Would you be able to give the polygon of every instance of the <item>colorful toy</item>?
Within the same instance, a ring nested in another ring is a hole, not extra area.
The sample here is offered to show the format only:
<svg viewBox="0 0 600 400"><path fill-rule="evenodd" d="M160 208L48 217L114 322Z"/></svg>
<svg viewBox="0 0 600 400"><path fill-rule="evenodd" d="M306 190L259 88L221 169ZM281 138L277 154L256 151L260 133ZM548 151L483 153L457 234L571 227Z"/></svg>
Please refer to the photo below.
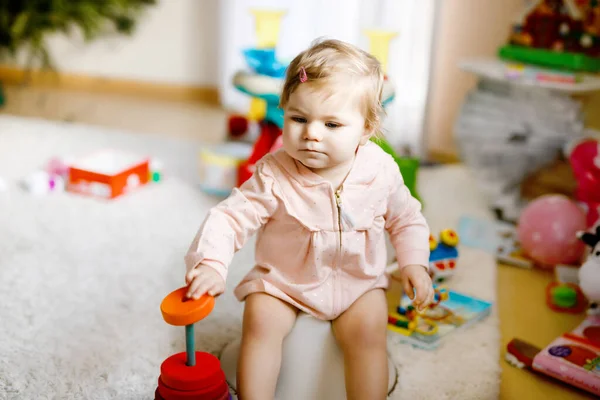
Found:
<svg viewBox="0 0 600 400"><path fill-rule="evenodd" d="M162 180L163 178L163 163L158 160L154 159L150 161L149 169L150 167L149 174L149 181L152 182L158 182Z"/></svg>
<svg viewBox="0 0 600 400"><path fill-rule="evenodd" d="M281 134L281 128L273 123L263 121L261 125L261 133L253 148L249 157L244 161L239 164L237 184L240 186L252 176L256 164L262 157L270 152L274 151L274 147L277 146L277 141Z"/></svg>
<svg viewBox="0 0 600 400"><path fill-rule="evenodd" d="M507 346L506 361L515 367L522 368L554 378L587 391L595 395L600 395L600 316L590 316L573 330L560 336L543 349L519 339L512 339Z"/></svg>
<svg viewBox="0 0 600 400"><path fill-rule="evenodd" d="M576 239L576 233L586 228L586 216L580 207L564 195L545 195L534 200L525 207L520 215L517 230L519 242L527 255L542 267L552 267L557 264L576 264L581 258L584 251L584 245Z"/></svg>
<svg viewBox="0 0 600 400"><path fill-rule="evenodd" d="M107 149L102 150L70 163L67 184L67 191L107 199L113 199L120 196L148 183L150 179L150 158L120 151Z"/></svg>
<svg viewBox="0 0 600 400"><path fill-rule="evenodd" d="M29 193L35 195L43 195L56 192L63 192L65 189L65 181L63 177L59 175L53 174L41 170L33 173L25 177L21 182L21 186Z"/></svg>
<svg viewBox="0 0 600 400"><path fill-rule="evenodd" d="M600 6L598 0L536 0L528 2L520 21L514 25L509 40L510 44L501 48L500 55L505 58L512 59L528 63L535 63L557 68L563 68L586 71L600 71Z"/></svg>
<svg viewBox="0 0 600 400"><path fill-rule="evenodd" d="M241 142L228 142L211 148L205 148L200 151L199 158L199 173L202 190L209 194L224 197L230 194L231 190L239 184L238 180L240 167L248 158L252 151L252 145Z"/></svg>
<svg viewBox="0 0 600 400"><path fill-rule="evenodd" d="M587 215L586 222L587 228L592 228L600 219L600 143L596 140L591 138L587 138L572 144L566 152L572 167L573 173L577 182L577 187L575 193L575 198L585 206L587 210Z"/></svg>
<svg viewBox="0 0 600 400"><path fill-rule="evenodd" d="M587 313L599 315L600 309L599 305L600 301L600 226L596 226L595 233L579 232L577 236L581 240L591 248L590 252L587 259L583 264L579 270L579 284L583 293L591 303Z"/></svg>
<svg viewBox="0 0 600 400"><path fill-rule="evenodd" d="M551 282L546 288L546 304L553 310L557 312L564 312L576 314L585 310L587 306L587 301L585 296L579 286L571 283Z"/></svg>
<svg viewBox="0 0 600 400"><path fill-rule="evenodd" d="M53 158L48 161L45 169L48 174L52 175L56 175L61 177L65 180L68 176L69 172L69 166L68 161L63 159L57 158Z"/></svg>
<svg viewBox="0 0 600 400"><path fill-rule="evenodd" d="M454 274L458 256L457 246L459 242L459 236L454 230L446 229L440 232L440 242L438 242L431 234L429 239L430 247L429 269L430 275L435 283L441 283L452 277Z"/></svg>
<svg viewBox="0 0 600 400"><path fill-rule="evenodd" d="M185 326L186 351L172 355L161 364L157 388L155 392L155 400L181 400L185 399L204 400L230 400L231 397L225 375L221 368L218 358L208 353L195 351L194 324L208 316L213 309L215 302L214 297L206 295L197 300L185 298L188 288L182 287L172 292L163 299L160 307L163 318L166 323L176 326Z"/></svg>
<svg viewBox="0 0 600 400"><path fill-rule="evenodd" d="M434 286L435 294L433 303L420 313L414 308L411 300L404 294L396 310L388 314L388 330L398 334L397 338L402 342L408 343L418 347L430 350L436 348L445 336L459 328L467 326L483 319L490 313L491 303L460 293L448 290L441 286Z"/></svg>

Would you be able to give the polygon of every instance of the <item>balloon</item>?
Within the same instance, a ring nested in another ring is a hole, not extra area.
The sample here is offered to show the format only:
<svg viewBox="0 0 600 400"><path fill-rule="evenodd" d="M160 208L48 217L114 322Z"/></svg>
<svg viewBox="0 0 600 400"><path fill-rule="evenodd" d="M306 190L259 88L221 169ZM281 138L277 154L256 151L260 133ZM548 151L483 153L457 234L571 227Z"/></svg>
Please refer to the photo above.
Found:
<svg viewBox="0 0 600 400"><path fill-rule="evenodd" d="M558 264L577 264L581 259L585 250L583 243L577 239L577 232L586 229L586 216L583 210L573 201L562 195L545 195L534 200L523 209L519 218L517 232L518 238L525 253L541 266L552 267Z"/></svg>

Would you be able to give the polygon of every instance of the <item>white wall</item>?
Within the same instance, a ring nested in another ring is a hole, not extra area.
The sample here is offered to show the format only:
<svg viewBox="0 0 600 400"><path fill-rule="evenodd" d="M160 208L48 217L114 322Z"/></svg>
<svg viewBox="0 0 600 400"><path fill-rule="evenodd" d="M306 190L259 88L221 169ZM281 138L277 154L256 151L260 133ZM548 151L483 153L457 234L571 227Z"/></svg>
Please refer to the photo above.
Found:
<svg viewBox="0 0 600 400"><path fill-rule="evenodd" d="M78 37L73 38L57 37L50 41L50 48L58 68L63 71L77 74L185 85L218 86L218 44L219 0L159 0L156 6L149 8L141 18L135 33L131 37L121 36L100 39L87 45Z"/></svg>

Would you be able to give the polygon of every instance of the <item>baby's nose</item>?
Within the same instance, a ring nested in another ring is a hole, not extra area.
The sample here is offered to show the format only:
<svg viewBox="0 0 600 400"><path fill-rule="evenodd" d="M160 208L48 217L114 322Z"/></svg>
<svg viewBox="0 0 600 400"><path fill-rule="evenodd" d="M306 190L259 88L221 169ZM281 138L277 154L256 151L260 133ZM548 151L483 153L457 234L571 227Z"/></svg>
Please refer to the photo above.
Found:
<svg viewBox="0 0 600 400"><path fill-rule="evenodd" d="M322 136L321 129L318 127L313 123L309 124L306 124L306 127L304 133L304 139L307 140L313 140L318 141L322 140Z"/></svg>

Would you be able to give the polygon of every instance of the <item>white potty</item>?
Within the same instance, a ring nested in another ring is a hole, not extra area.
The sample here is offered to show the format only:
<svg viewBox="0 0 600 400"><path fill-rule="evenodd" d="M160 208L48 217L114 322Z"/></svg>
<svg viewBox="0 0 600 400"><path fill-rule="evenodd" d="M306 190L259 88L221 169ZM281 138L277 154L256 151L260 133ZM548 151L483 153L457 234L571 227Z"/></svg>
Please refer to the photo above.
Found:
<svg viewBox="0 0 600 400"><path fill-rule="evenodd" d="M276 400L346 400L343 355L337 344L331 328L331 322L319 320L301 311L291 332L283 343L282 363L275 396ZM236 389L236 372L241 338L235 340L227 345L220 356L221 365L230 386ZM397 372L392 362L388 359L389 370L388 383L388 394L396 384Z"/></svg>

